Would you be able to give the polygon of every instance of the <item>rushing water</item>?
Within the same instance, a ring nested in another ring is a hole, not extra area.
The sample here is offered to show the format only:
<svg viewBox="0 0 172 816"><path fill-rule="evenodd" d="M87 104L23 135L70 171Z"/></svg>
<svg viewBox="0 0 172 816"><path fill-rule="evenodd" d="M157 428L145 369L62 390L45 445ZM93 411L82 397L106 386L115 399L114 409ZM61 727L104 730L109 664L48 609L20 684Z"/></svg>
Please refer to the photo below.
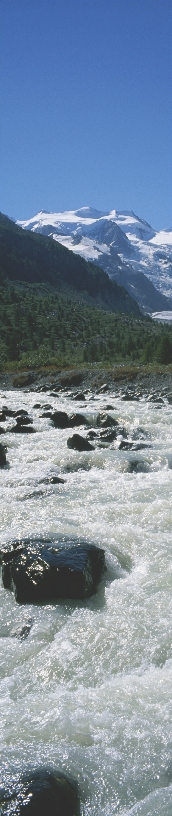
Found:
<svg viewBox="0 0 172 816"><path fill-rule="evenodd" d="M12 593L0 586L0 688L2 764L2 784L16 780L20 772L47 762L71 773L80 783L84 816L172 816L172 764L171 707L172 653L171 647L172 577L171 545L172 493L172 407L167 404L158 407L144 399L137 402L124 402L114 394L88 399L83 405L72 401L70 395L62 394L56 398L46 394L0 392L0 408L4 403L13 409L26 408L32 416L37 433L32 435L6 433L1 439L7 446L8 466L0 471L1 543L19 536L61 533L75 537L81 536L105 548L107 569L95 596L84 602L63 602L44 606L18 605ZM114 415L132 433L140 427L146 431L148 446L136 452L118 450L115 443L106 448L80 454L67 448L68 430L54 429L49 419L40 418L41 411L32 408L37 400L70 413L77 409L94 423L97 414L109 401L114 407ZM66 483L55 485L40 481L52 474L62 474ZM26 639L19 636L24 625L28 627ZM4 427L9 428L15 423L10 418Z"/></svg>

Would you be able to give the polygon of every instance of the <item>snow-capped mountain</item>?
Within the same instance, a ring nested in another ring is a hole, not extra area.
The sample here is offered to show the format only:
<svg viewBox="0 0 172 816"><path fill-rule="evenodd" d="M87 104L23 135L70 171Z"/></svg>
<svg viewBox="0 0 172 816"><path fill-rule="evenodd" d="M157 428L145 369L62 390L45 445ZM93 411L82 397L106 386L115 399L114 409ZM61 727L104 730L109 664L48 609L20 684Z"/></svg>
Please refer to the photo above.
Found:
<svg viewBox="0 0 172 816"><path fill-rule="evenodd" d="M145 221L141 219L131 211L118 211L102 212L86 206L77 210L54 213L42 211L27 221L17 221L16 223L25 229L44 234L56 240L72 251L102 267L109 275L126 288L144 310L148 312L167 310L172 308L172 230L168 229L157 232Z"/></svg>

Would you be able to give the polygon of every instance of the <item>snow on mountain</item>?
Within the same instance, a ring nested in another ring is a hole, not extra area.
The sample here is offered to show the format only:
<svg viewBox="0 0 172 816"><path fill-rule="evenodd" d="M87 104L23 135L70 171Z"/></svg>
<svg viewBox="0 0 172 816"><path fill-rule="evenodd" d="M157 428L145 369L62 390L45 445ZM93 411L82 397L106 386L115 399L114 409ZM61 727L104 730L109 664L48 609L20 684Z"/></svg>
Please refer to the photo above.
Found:
<svg viewBox="0 0 172 816"><path fill-rule="evenodd" d="M112 210L108 212L104 212L88 207L82 207L78 210L53 213L42 210L32 218L26 221L17 221L16 223L25 229L44 234L53 238L75 253L100 266L113 278L126 287L142 308L146 311L154 312L171 308L172 302L172 230L168 229L157 232L144 220L140 218L132 211L122 211ZM171 303L162 300L162 296L171 299Z"/></svg>

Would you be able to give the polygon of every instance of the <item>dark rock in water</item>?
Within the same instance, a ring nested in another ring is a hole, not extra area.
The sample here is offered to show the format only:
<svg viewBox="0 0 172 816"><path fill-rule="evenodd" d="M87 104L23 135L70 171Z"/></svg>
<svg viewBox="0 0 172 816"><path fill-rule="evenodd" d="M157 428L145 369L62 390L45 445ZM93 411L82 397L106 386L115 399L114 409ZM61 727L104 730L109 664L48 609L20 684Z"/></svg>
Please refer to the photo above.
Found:
<svg viewBox="0 0 172 816"><path fill-rule="evenodd" d="M16 420L17 424L21 426L24 425L28 425L33 423L33 420L27 415L21 414L23 415L16 416Z"/></svg>
<svg viewBox="0 0 172 816"><path fill-rule="evenodd" d="M20 603L45 602L62 598L82 599L89 597L95 592L97 584L101 577L105 565L104 550L98 548L85 542L81 543L69 541L59 541L55 543L35 540L14 542L11 549L4 548L2 552L2 575L4 587L15 592L16 600Z"/></svg>
<svg viewBox="0 0 172 816"><path fill-rule="evenodd" d="M33 407L33 409L40 409L42 407L40 403L35 403Z"/></svg>
<svg viewBox="0 0 172 816"><path fill-rule="evenodd" d="M4 797L2 813L6 816L7 813L13 816L51 816L80 816L80 800L78 784L74 779L55 769L41 767L27 775L23 775L17 786L17 790L11 795Z"/></svg>
<svg viewBox="0 0 172 816"><path fill-rule="evenodd" d="M24 409L20 409L22 410L15 411L13 415L17 418L17 417L21 417L24 416L24 417L28 416L28 414L27 410Z"/></svg>
<svg viewBox="0 0 172 816"><path fill-rule="evenodd" d="M13 628L10 633L11 638L12 637L15 637L21 640L25 640L28 636L30 632L32 625L32 619L30 618L22 627L18 626Z"/></svg>
<svg viewBox="0 0 172 816"><path fill-rule="evenodd" d="M103 413L98 414L96 423L98 427L104 428L113 426L117 426L119 424L118 421L108 414L107 415L104 411Z"/></svg>
<svg viewBox="0 0 172 816"><path fill-rule="evenodd" d="M97 438L97 434L96 431L92 430L90 430L87 435L87 438L93 440Z"/></svg>
<svg viewBox="0 0 172 816"><path fill-rule="evenodd" d="M50 404L46 404L48 403L45 404L42 406L45 411L49 411L52 410L52 405Z"/></svg>
<svg viewBox="0 0 172 816"><path fill-rule="evenodd" d="M122 400L127 401L139 401L141 396L142 396L140 392L138 392L126 391L121 397Z"/></svg>
<svg viewBox="0 0 172 816"><path fill-rule="evenodd" d="M85 401L85 396L83 392L79 392L78 394L73 395L73 400L80 401Z"/></svg>
<svg viewBox="0 0 172 816"><path fill-rule="evenodd" d="M1 422L5 422L6 418L6 415L4 411L0 411L0 420Z"/></svg>
<svg viewBox="0 0 172 816"><path fill-rule="evenodd" d="M66 481L62 478L57 476L50 476L52 477L48 477L42 480L41 481L47 484L64 484L65 482Z"/></svg>
<svg viewBox="0 0 172 816"><path fill-rule="evenodd" d="M9 432L14 433L36 433L36 431L34 428L27 424L28 425L17 423L16 425L9 429Z"/></svg>
<svg viewBox="0 0 172 816"><path fill-rule="evenodd" d="M44 411L40 416L40 418L52 418L52 411Z"/></svg>
<svg viewBox="0 0 172 816"><path fill-rule="evenodd" d="M116 440L118 432L118 428L113 430L108 430L108 429L102 432L100 436L101 441L107 442L110 443Z"/></svg>
<svg viewBox="0 0 172 816"><path fill-rule="evenodd" d="M2 411L5 412L5 416L7 417L11 417L15 416L15 411L11 409L10 410L7 406L3 406Z"/></svg>
<svg viewBox="0 0 172 816"><path fill-rule="evenodd" d="M5 429L4 428L0 426L0 434L4 434L5 433Z"/></svg>
<svg viewBox="0 0 172 816"><path fill-rule="evenodd" d="M137 442L125 440L121 440L119 447L119 450L123 450L121 449L128 450L134 450L138 451L139 450L144 449L147 447L151 447L151 445L147 443L143 442Z"/></svg>
<svg viewBox="0 0 172 816"><path fill-rule="evenodd" d="M0 467L4 467L2 466L6 465L6 454L4 446L0 443Z"/></svg>
<svg viewBox="0 0 172 816"><path fill-rule="evenodd" d="M84 415L77 413L76 413L69 417L69 423L68 421L69 427L72 427L84 425L89 425L88 421Z"/></svg>
<svg viewBox="0 0 172 816"><path fill-rule="evenodd" d="M74 449L78 451L85 451L94 450L94 446L90 444L90 443L87 439L83 437L78 434L75 434L67 440L67 446L72 449Z"/></svg>
<svg viewBox="0 0 172 816"><path fill-rule="evenodd" d="M52 419L54 426L58 428L63 429L68 427L68 416L66 412L60 411L55 411L52 415Z"/></svg>
<svg viewBox="0 0 172 816"><path fill-rule="evenodd" d="M140 427L135 427L137 428L133 428L133 429L131 432L131 436L133 440L143 440L147 439L148 435L147 431Z"/></svg>
<svg viewBox="0 0 172 816"><path fill-rule="evenodd" d="M110 410L114 410L114 406L110 404L109 404L104 407L104 411Z"/></svg>
<svg viewBox="0 0 172 816"><path fill-rule="evenodd" d="M132 474L133 473L138 473L147 472L148 470L148 466L146 462L143 461L145 460L134 459L130 459L127 464L127 472Z"/></svg>
<svg viewBox="0 0 172 816"><path fill-rule="evenodd" d="M132 450L134 446L134 442L133 441L123 440L125 439L121 440L120 444L119 445L119 450Z"/></svg>
<svg viewBox="0 0 172 816"><path fill-rule="evenodd" d="M122 396L121 399L125 401L132 401L134 400L134 396L135 396L133 392L126 391Z"/></svg>
<svg viewBox="0 0 172 816"><path fill-rule="evenodd" d="M154 402L158 404L162 404L162 405L164 404L164 400L159 396L155 394L153 394L148 396L148 400L146 401L150 402Z"/></svg>

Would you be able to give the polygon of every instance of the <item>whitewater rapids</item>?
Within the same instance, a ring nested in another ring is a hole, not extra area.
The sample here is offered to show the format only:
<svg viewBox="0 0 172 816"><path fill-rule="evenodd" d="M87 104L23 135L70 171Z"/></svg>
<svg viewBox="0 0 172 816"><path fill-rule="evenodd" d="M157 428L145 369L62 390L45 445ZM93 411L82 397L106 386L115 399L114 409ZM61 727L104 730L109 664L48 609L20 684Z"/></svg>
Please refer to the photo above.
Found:
<svg viewBox="0 0 172 816"><path fill-rule="evenodd" d="M7 467L0 470L0 544L23 536L58 533L86 539L105 549L107 569L95 595L85 602L68 601L49 605L18 605L12 593L0 586L0 689L2 770L1 787L13 784L22 772L47 763L71 773L80 783L83 816L172 816L172 766L171 711L172 663L171 627L172 615L172 568L171 545L172 511L172 408L165 399L162 406L147 401L144 397L138 402L126 402L114 394L94 397L89 393L84 403L74 404L70 394L50 395L0 390L0 409L4 404L15 410L26 409L33 418L33 426L38 432L32 435L9 433L15 419L11 418L4 424L7 432L1 436L1 443L7 445ZM55 410L80 411L94 424L98 412L106 408L108 401L115 407L109 411L133 435L141 427L145 434L145 448L134 452L119 450L115 444L83 454L67 449L67 439L71 432L54 428L49 418L40 418L44 404L49 403ZM63 484L52 484L42 480L57 473L65 480ZM33 407L37 401L42 405L39 410ZM25 626L27 637L21 636Z"/></svg>

